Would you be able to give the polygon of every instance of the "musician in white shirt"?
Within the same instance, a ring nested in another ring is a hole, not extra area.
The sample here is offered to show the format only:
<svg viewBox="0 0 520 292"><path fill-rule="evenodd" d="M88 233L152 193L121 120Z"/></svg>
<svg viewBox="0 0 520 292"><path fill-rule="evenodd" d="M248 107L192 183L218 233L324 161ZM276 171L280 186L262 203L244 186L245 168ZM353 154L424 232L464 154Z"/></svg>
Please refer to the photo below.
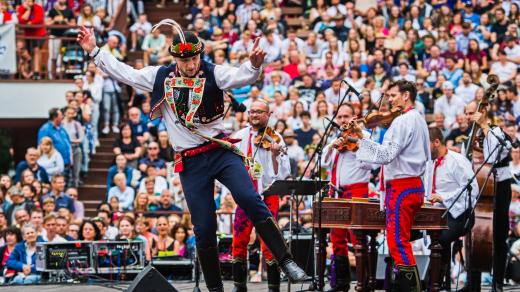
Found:
<svg viewBox="0 0 520 292"><path fill-rule="evenodd" d="M430 201L449 209L447 221L449 229L442 231L439 241L443 248L442 259L442 275L449 275L450 262L451 256L451 244L467 233L473 227L475 218L474 213L470 211L475 205L479 191L479 187L476 178L471 181L470 188L467 188L467 184L474 174L471 162L461 154L448 149L444 138L442 132L439 128L429 128L431 156L433 163L432 193L430 197ZM449 287L450 277L445 284Z"/></svg>
<svg viewBox="0 0 520 292"><path fill-rule="evenodd" d="M345 142L343 137L339 137L323 148L322 167L326 168L330 173L331 190L329 193L332 197L336 192L338 198L345 198L349 199L353 197L368 198L369 189L368 184L370 176L370 166L360 161L356 160L356 154L349 151L340 152L337 148ZM348 259L347 234L347 229L332 228L330 234L330 238L334 256L334 265L336 273L336 286L328 291L349 291L350 285L350 268ZM336 123L341 126L347 125L352 119L354 114L354 110L351 105L346 103L339 106L336 118Z"/></svg>
<svg viewBox="0 0 520 292"><path fill-rule="evenodd" d="M494 197L493 220L493 261L492 268L493 272L492 291L502 291L505 274L507 256L509 248L506 241L509 233L509 209L512 197L511 182L512 176L509 167L509 163L511 160L509 153L512 146L510 139L502 130L500 127L491 127L487 114L487 109L482 112L475 112L472 117L472 121L475 121L480 126L485 137L483 145L484 158L491 164L495 164L496 170L495 185L496 193ZM480 286L480 272L471 272L472 286Z"/></svg>
<svg viewBox="0 0 520 292"><path fill-rule="evenodd" d="M288 155L284 152L285 144L282 137L279 133L273 132L280 139L279 143L272 141L269 150L255 144L256 139L260 136L263 141L271 141L271 137L264 135L271 114L269 104L263 100L256 100L251 104L249 112L250 126L241 129L232 136L242 140L236 144L242 152L246 154L250 162L248 170L252 181L257 190L260 194L273 183L277 180L283 180L290 176L290 164ZM235 212L232 247L233 262L232 269L233 273L234 291L247 291L247 284L248 272L247 257L248 247L253 226L252 222L248 219L244 210L238 206ZM263 254L267 264L267 269L268 287L269 291L280 291L280 275L277 263L270 252L261 240L261 246ZM275 219L277 220L280 200L279 196L265 196L263 200Z"/></svg>
<svg viewBox="0 0 520 292"><path fill-rule="evenodd" d="M425 172L427 162L430 158L428 127L423 117L413 108L417 93L416 84L404 80L400 80L389 85L386 94L389 98L389 102L392 108L401 108L403 114L395 118L385 134L382 145L365 138L358 140L359 148L356 154L356 158L361 161L382 165L382 181L385 187L386 196L383 196L386 209L386 233L390 254L398 271L396 278L397 291L421 291L418 272L410 241L410 235L413 219L422 206L425 191L423 182L421 178Z"/></svg>

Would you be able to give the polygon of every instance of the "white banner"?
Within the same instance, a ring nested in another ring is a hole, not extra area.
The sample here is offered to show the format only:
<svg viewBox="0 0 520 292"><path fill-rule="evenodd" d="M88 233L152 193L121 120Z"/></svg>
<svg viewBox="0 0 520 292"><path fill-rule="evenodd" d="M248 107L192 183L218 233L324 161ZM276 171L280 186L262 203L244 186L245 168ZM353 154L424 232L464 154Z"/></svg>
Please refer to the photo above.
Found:
<svg viewBox="0 0 520 292"><path fill-rule="evenodd" d="M16 74L16 54L15 25L11 23L9 24L0 25L0 74Z"/></svg>

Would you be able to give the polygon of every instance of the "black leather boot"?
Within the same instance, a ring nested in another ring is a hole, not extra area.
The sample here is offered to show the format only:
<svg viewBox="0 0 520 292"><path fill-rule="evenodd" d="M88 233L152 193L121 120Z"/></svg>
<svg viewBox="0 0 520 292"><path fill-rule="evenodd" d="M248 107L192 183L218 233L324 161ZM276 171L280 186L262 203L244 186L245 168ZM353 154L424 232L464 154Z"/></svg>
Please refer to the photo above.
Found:
<svg viewBox="0 0 520 292"><path fill-rule="evenodd" d="M269 217L265 221L255 224L255 227L259 235L273 255L277 262L280 268L288 278L291 283L303 282L307 277L306 273L296 264L291 255L284 239L281 233L272 217Z"/></svg>
<svg viewBox="0 0 520 292"><path fill-rule="evenodd" d="M270 263L272 264L267 263L267 274L268 288L268 292L280 292L280 275L279 268L276 262Z"/></svg>
<svg viewBox="0 0 520 292"><path fill-rule="evenodd" d="M421 292L421 286L420 279L418 271L417 266L398 266L397 282L398 284L398 291Z"/></svg>
<svg viewBox="0 0 520 292"><path fill-rule="evenodd" d="M232 273L234 285L233 292L246 292L247 290L247 279L248 273L247 264L247 260L239 259L233 259L232 268Z"/></svg>
<svg viewBox="0 0 520 292"><path fill-rule="evenodd" d="M334 263L336 274L336 286L327 291L330 292L348 292L350 288L351 275L350 274L350 267L348 259L346 256L336 256L334 259Z"/></svg>
<svg viewBox="0 0 520 292"><path fill-rule="evenodd" d="M224 292L224 289L221 277L220 264L218 256L218 252L217 247L211 247L206 249L198 248L197 251L198 257L207 287L210 292Z"/></svg>
<svg viewBox="0 0 520 292"><path fill-rule="evenodd" d="M503 290L503 284L502 282L494 281L492 283L492 287L491 291L494 292L502 292Z"/></svg>

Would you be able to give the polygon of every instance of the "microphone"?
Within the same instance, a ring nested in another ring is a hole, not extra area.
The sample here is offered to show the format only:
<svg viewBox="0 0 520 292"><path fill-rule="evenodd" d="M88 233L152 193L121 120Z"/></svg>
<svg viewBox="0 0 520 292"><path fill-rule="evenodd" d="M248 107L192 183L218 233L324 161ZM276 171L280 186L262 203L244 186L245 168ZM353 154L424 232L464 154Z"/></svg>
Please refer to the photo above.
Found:
<svg viewBox="0 0 520 292"><path fill-rule="evenodd" d="M324 118L334 127L341 130L342 127L338 124L327 117Z"/></svg>
<svg viewBox="0 0 520 292"><path fill-rule="evenodd" d="M359 98L360 94L355 87L351 85L351 84L344 80L341 81L343 82L348 86L348 90L352 92Z"/></svg>
<svg viewBox="0 0 520 292"><path fill-rule="evenodd" d="M503 138L496 134L491 130L488 131L493 134L494 137L498 140L501 145L509 151L510 150L514 147L519 145L515 145L518 143L512 143L508 140ZM505 135L507 135L506 133Z"/></svg>
<svg viewBox="0 0 520 292"><path fill-rule="evenodd" d="M236 112L244 112L248 109L246 107L243 103L239 103L233 96L231 92L227 91L225 91L225 94L228 96L231 101L231 105L232 109Z"/></svg>

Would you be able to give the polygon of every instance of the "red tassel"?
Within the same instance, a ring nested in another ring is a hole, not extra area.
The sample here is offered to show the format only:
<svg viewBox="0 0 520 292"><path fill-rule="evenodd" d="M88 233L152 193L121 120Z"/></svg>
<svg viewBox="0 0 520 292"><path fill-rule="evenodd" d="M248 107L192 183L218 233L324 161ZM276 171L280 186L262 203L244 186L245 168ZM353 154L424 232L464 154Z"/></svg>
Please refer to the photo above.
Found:
<svg viewBox="0 0 520 292"><path fill-rule="evenodd" d="M180 153L175 153L174 162L174 171L175 173L179 173L183 171L183 167L182 156Z"/></svg>

